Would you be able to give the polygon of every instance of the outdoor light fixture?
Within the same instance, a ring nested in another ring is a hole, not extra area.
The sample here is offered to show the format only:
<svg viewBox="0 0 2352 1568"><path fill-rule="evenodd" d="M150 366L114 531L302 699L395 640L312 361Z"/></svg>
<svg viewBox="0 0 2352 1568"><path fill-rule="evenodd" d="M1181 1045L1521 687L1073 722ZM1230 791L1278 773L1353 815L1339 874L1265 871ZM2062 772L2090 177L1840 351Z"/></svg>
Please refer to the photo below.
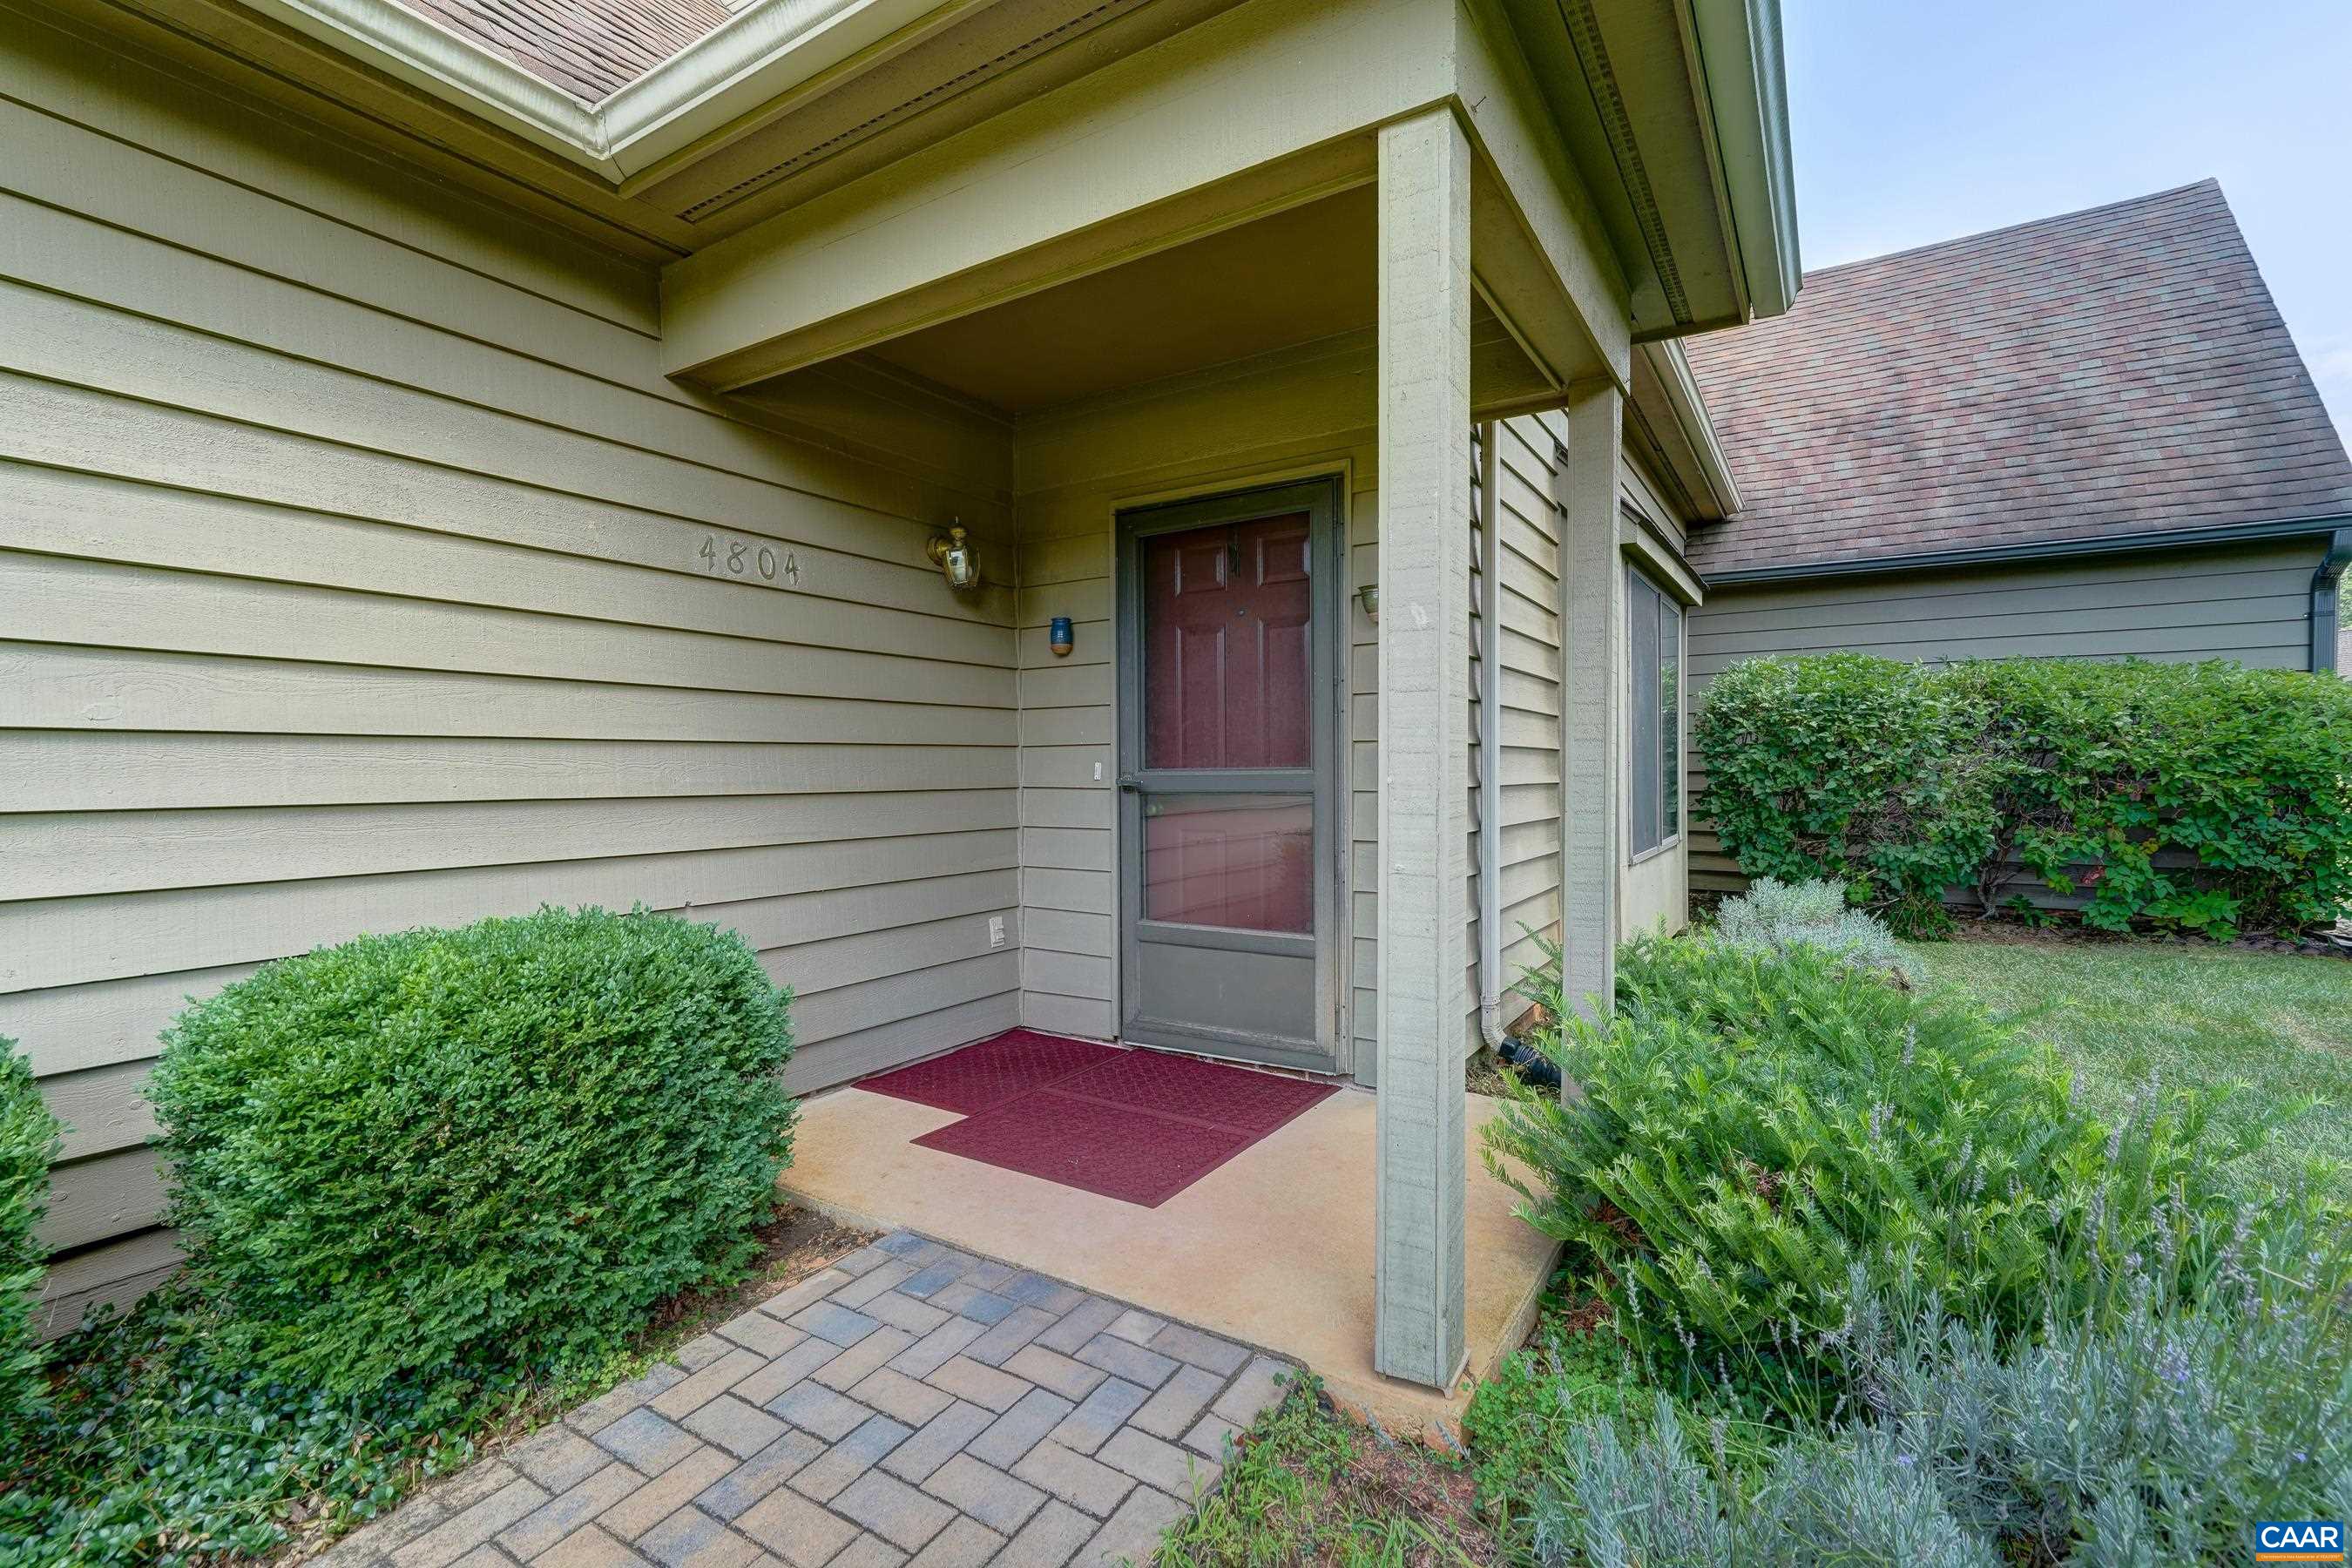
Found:
<svg viewBox="0 0 2352 1568"><path fill-rule="evenodd" d="M951 589L963 590L975 586L980 579L975 549L968 541L966 529L956 523L945 534L933 537L927 545L929 557L940 568Z"/></svg>
<svg viewBox="0 0 2352 1568"><path fill-rule="evenodd" d="M1360 587L1356 595L1369 620L1376 626L1379 621L1379 589L1377 585L1369 584Z"/></svg>
<svg viewBox="0 0 2352 1568"><path fill-rule="evenodd" d="M1074 643L1071 616L1055 616L1049 620L1049 648L1055 657L1067 657L1072 650Z"/></svg>

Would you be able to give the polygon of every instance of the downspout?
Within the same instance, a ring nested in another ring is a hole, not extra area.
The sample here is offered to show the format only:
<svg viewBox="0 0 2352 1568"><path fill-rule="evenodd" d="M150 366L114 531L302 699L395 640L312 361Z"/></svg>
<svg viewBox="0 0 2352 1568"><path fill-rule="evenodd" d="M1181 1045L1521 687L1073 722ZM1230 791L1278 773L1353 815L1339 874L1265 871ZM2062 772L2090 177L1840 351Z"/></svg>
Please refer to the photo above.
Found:
<svg viewBox="0 0 2352 1568"><path fill-rule="evenodd" d="M1479 594L1481 681L1477 711L1479 755L1477 855L1479 948L1478 952L1479 1025L1482 1039L1489 1048L1499 1050L1506 1042L1501 1017L1502 906L1500 881L1501 800L1500 626L1497 425L1490 422L1477 426L1480 550L1480 590Z"/></svg>
<svg viewBox="0 0 2352 1568"><path fill-rule="evenodd" d="M2352 564L2352 527L2336 529L2313 578L2310 618L2311 637L2309 668L2315 672L2339 672L2336 655L2340 624L2340 581L2347 564Z"/></svg>

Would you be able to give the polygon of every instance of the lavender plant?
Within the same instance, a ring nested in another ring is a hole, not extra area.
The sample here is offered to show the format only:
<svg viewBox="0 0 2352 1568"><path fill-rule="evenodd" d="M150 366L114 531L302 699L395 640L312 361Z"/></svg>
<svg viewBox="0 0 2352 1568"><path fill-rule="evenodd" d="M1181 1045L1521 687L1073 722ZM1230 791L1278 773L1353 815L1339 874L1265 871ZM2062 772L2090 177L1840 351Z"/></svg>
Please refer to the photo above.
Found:
<svg viewBox="0 0 2352 1568"><path fill-rule="evenodd" d="M1828 952L1849 968L1876 973L1914 985L1925 977L1920 962L1902 947L1884 921L1851 905L1845 883L1829 879L1788 882L1768 876L1756 880L1747 894L1725 900L1717 913L1716 934L1720 941L1733 947L1777 954L1800 942Z"/></svg>

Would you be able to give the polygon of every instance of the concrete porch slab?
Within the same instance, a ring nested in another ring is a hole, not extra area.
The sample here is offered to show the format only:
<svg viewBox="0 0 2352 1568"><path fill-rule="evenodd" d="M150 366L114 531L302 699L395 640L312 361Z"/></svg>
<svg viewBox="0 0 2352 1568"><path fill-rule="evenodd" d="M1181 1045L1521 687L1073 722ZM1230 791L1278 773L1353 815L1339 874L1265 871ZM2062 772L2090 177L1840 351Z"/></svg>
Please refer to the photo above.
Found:
<svg viewBox="0 0 2352 1568"><path fill-rule="evenodd" d="M1432 1422L1457 1432L1471 1384L1466 1377L1445 1392L1381 1377L1372 1370L1374 1236L1374 1095L1346 1087L1153 1210L913 1145L913 1140L958 1119L957 1114L848 1087L806 1101L783 1189L793 1197L844 1221L878 1229L904 1228L1116 1298L1308 1365L1342 1406L1372 1412L1392 1431L1429 1436ZM1511 1213L1513 1194L1486 1173L1475 1157L1476 1130L1499 1110L1499 1102L1473 1094L1467 1196L1467 1319L1470 1377L1486 1377L1524 1335L1556 1252L1553 1244Z"/></svg>

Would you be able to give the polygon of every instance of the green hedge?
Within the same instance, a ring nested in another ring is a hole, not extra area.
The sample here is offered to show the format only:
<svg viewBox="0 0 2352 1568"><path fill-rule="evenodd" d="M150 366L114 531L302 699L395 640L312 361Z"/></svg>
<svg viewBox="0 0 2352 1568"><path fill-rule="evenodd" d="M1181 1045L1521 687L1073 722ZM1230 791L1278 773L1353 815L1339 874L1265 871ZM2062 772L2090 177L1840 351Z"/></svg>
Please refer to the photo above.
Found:
<svg viewBox="0 0 2352 1568"><path fill-rule="evenodd" d="M185 1012L167 1032L152 1087L172 1172L171 1215L191 1243L191 1271L222 1308L237 1355L293 1382L352 1394L446 1366L558 1366L610 1351L658 1300L737 1271L754 1251L751 1226L770 1213L795 1111L779 1079L790 1050L787 1002L739 937L656 915L543 910L533 916L362 939L274 963Z"/></svg>
<svg viewBox="0 0 2352 1568"><path fill-rule="evenodd" d="M33 1328L36 1296L47 1256L36 1235L47 1205L48 1168L58 1149L58 1124L46 1108L28 1063L10 1039L0 1036L0 1462L5 1462L13 1435L46 1404L41 1352Z"/></svg>
<svg viewBox="0 0 2352 1568"><path fill-rule="evenodd" d="M1930 933L1948 923L1943 900L1958 891L1990 913L2035 879L2059 894L2082 893L2084 922L2116 931L2142 925L2228 937L2242 930L2294 931L2335 921L2352 891L2352 684L2329 675L2250 669L2222 661L2192 665L2013 659L1927 667L1839 654L1748 660L1714 678L1694 731L1710 776L1701 808L1744 873L1793 880L1833 877L1908 934Z"/></svg>

